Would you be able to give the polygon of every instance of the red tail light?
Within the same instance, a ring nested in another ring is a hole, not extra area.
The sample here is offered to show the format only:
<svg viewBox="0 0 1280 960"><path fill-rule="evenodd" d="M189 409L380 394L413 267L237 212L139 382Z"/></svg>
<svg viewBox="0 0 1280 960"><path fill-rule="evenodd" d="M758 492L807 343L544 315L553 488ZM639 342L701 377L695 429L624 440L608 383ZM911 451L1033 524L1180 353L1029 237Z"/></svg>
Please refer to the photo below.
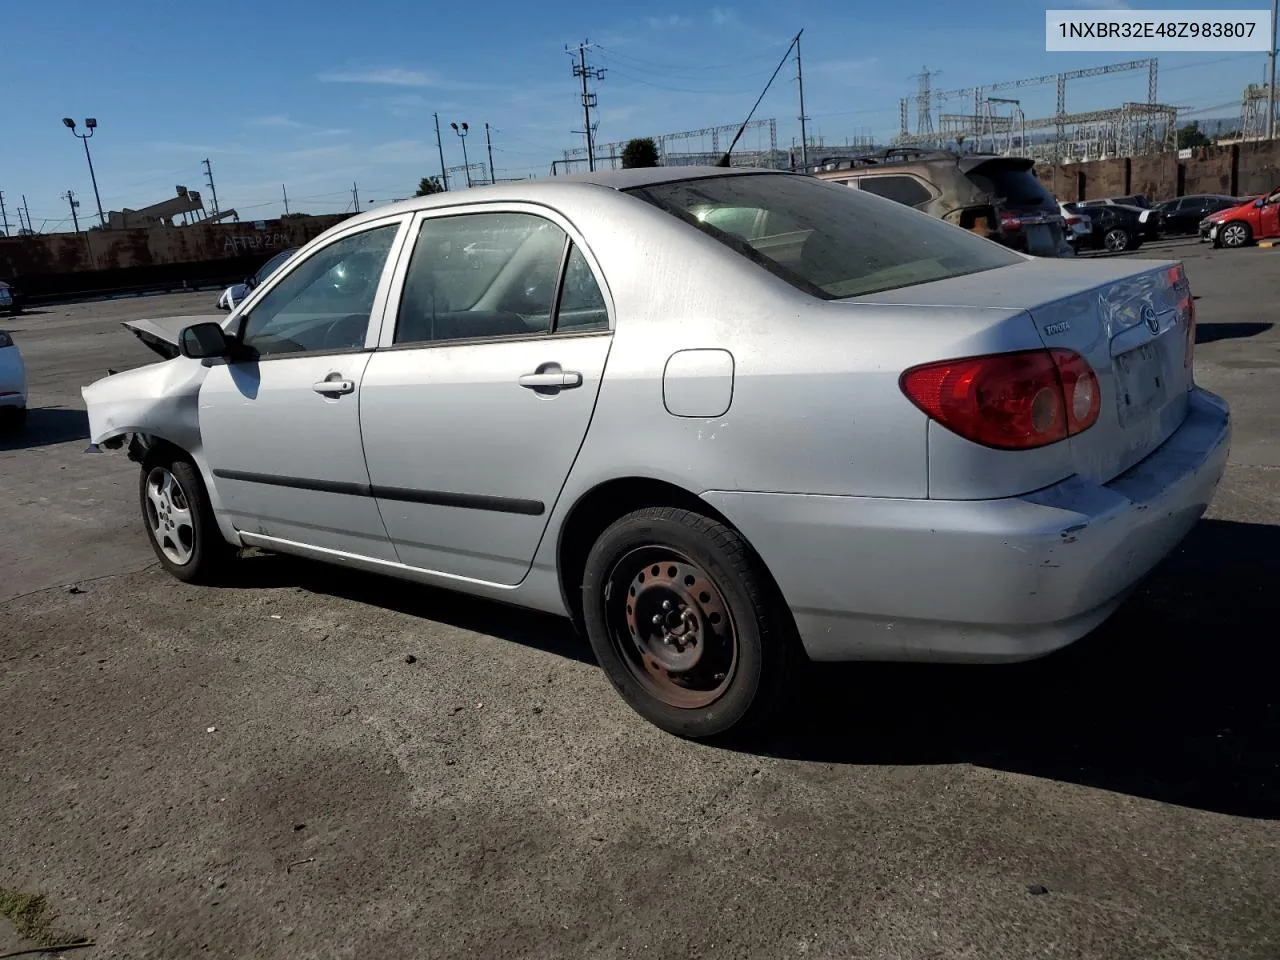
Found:
<svg viewBox="0 0 1280 960"><path fill-rule="evenodd" d="M1070 226L1074 226L1082 222L1081 218L1077 217L1067 217L1065 221L1066 225Z"/></svg>
<svg viewBox="0 0 1280 960"><path fill-rule="evenodd" d="M1000 225L1002 230L1009 231L1015 231L1021 228L1021 220L1017 215L1008 212L1000 214Z"/></svg>
<svg viewBox="0 0 1280 960"><path fill-rule="evenodd" d="M1052 349L1017 352L937 362L908 369L900 379L901 389L912 402L934 420L964 438L992 448L1011 450L1032 449L1054 443L1087 430L1098 418L1101 400L1098 380L1085 358L1072 350Z"/></svg>

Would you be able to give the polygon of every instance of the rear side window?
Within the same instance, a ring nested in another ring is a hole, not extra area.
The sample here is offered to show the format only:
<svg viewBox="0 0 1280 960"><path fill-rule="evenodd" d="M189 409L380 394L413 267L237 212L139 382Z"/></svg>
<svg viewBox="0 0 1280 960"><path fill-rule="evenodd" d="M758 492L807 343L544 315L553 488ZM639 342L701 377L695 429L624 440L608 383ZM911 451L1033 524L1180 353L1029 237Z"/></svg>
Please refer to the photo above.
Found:
<svg viewBox="0 0 1280 960"><path fill-rule="evenodd" d="M982 193L991 195L1011 205L1024 206L1055 205L1053 198L1030 169L1000 161L993 161L981 165L968 172L967 176Z"/></svg>
<svg viewBox="0 0 1280 960"><path fill-rule="evenodd" d="M886 175L884 176L870 176L859 178L858 185L861 190L910 206L915 206L928 202L933 196L932 192L923 184L913 177L904 175Z"/></svg>
<svg viewBox="0 0 1280 960"><path fill-rule="evenodd" d="M678 181L626 191L697 228L799 289L823 299L847 298L974 273L1023 262L1019 255L943 221L831 182L795 174L742 174ZM733 209L735 224L744 222L738 210L754 210L750 235L735 234L716 226L716 210Z"/></svg>

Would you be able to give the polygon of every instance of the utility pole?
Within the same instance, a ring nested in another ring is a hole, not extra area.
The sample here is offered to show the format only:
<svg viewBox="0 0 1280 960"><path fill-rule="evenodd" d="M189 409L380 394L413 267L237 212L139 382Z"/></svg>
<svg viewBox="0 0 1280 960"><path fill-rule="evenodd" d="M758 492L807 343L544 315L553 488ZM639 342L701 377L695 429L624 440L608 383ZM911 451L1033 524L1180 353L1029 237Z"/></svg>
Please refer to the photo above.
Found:
<svg viewBox="0 0 1280 960"><path fill-rule="evenodd" d="M486 142L488 155L490 178L490 183L496 183L495 179L494 166L492 152L492 147L489 123L485 123Z"/></svg>
<svg viewBox="0 0 1280 960"><path fill-rule="evenodd" d="M355 213L360 213L360 208L357 184L353 181L352 191L354 208Z"/></svg>
<svg viewBox="0 0 1280 960"><path fill-rule="evenodd" d="M75 200L73 191L69 190L60 198L65 199L69 202L71 214L75 231L78 235L79 231L77 209L79 205L79 201Z"/></svg>
<svg viewBox="0 0 1280 960"><path fill-rule="evenodd" d="M289 205L287 195L287 191L286 187L282 183L282 191L284 207L285 214L288 215L290 211L289 210Z"/></svg>
<svg viewBox="0 0 1280 960"><path fill-rule="evenodd" d="M22 195L22 209L25 213L26 223L26 229L32 233L34 233L28 204L25 195Z"/></svg>
<svg viewBox="0 0 1280 960"><path fill-rule="evenodd" d="M594 134L591 121L591 110L597 106L596 94L589 92L588 83L589 79L604 80L605 69L588 67L585 55L589 43L585 41L577 46L578 63L573 65L573 76L581 78L581 97L584 114L584 131L589 171L594 172ZM573 56L573 50L566 47L566 52Z"/></svg>
<svg viewBox="0 0 1280 960"><path fill-rule="evenodd" d="M215 216L219 213L219 210L216 189L211 169L211 164L210 160L206 158L202 162L205 169L207 180L212 196L212 209Z"/></svg>
<svg viewBox="0 0 1280 960"><path fill-rule="evenodd" d="M1268 116L1267 133L1268 139L1274 139L1276 132L1276 70L1277 48L1277 15L1280 11L1280 2L1273 0L1272 5L1272 38L1270 56L1268 95Z"/></svg>
<svg viewBox="0 0 1280 960"><path fill-rule="evenodd" d="M7 237L9 234L9 223L7 219L7 212L4 203L4 196L3 191L0 191L0 220L3 224L3 235Z"/></svg>
<svg viewBox="0 0 1280 960"><path fill-rule="evenodd" d="M807 173L808 158L806 124L807 118L805 114L804 93L800 43L800 38L803 32L803 28L795 37L796 64L796 77L798 85L800 114L799 118L800 126L800 136L801 162Z"/></svg>
<svg viewBox="0 0 1280 960"><path fill-rule="evenodd" d="M433 116L435 124L435 128L443 186L445 191L449 190L447 171L444 160L438 113L434 113Z"/></svg>

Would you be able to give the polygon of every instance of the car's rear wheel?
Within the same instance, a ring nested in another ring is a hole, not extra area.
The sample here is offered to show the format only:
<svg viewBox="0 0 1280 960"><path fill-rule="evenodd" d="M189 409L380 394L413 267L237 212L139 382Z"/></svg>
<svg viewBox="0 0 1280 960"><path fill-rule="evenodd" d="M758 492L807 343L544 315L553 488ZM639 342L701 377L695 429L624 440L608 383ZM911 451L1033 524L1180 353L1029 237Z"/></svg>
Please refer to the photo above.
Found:
<svg viewBox="0 0 1280 960"><path fill-rule="evenodd" d="M1131 247L1132 239L1127 230L1118 227L1109 229L1103 236L1103 249L1114 253L1123 252Z"/></svg>
<svg viewBox="0 0 1280 960"><path fill-rule="evenodd" d="M738 532L704 515L683 509L663 507L640 509L619 519L600 535L587 558L583 579L585 624L594 652L614 687L635 710L658 727L680 736L697 739L744 732L766 719L781 700L796 644L790 615L758 558Z"/></svg>
<svg viewBox="0 0 1280 960"><path fill-rule="evenodd" d="M1251 239L1251 230L1248 224L1240 222L1227 223L1221 230L1219 239L1222 245L1229 248L1238 248L1247 245Z"/></svg>
<svg viewBox="0 0 1280 960"><path fill-rule="evenodd" d="M143 518L153 550L162 566L175 577L188 583L213 583L221 579L236 550L221 536L198 471L193 463L182 457L159 454L146 458L140 473L140 502Z"/></svg>

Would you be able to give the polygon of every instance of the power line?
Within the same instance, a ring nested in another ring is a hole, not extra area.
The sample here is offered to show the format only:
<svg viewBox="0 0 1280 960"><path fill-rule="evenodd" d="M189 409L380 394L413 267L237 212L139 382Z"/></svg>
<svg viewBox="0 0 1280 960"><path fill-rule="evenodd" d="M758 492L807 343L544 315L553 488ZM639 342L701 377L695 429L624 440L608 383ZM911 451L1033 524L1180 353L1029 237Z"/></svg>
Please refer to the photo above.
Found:
<svg viewBox="0 0 1280 960"><path fill-rule="evenodd" d="M761 49L759 53L747 54L727 63L698 65L662 63L632 56L601 44L596 44L595 48L610 57L628 61L639 67L659 70L665 73L700 70L705 71L741 67L743 63L755 60L772 61L775 52L775 48ZM755 75L762 75L764 70L759 70Z"/></svg>
<svg viewBox="0 0 1280 960"><path fill-rule="evenodd" d="M594 130L591 119L591 112L597 105L596 95L589 90L588 82L592 79L599 81L604 79L605 70L601 68L589 67L586 58L586 49L590 45L586 40L577 46L578 62L573 65L573 77L581 79L581 100L584 113L584 134L586 142L588 165L590 171L594 171ZM566 46L566 53L573 56L573 50Z"/></svg>
<svg viewBox="0 0 1280 960"><path fill-rule="evenodd" d="M212 195L212 209L215 216L219 213L218 203L216 189L212 172L210 160L206 158L202 161L205 171L208 185Z"/></svg>
<svg viewBox="0 0 1280 960"><path fill-rule="evenodd" d="M75 200L75 196L73 190L68 190L61 198L67 200L70 206L71 218L73 222L75 231L77 234L80 232L78 224L78 217L76 211L79 205L79 201ZM65 218L64 220L60 222L65 222Z"/></svg>

